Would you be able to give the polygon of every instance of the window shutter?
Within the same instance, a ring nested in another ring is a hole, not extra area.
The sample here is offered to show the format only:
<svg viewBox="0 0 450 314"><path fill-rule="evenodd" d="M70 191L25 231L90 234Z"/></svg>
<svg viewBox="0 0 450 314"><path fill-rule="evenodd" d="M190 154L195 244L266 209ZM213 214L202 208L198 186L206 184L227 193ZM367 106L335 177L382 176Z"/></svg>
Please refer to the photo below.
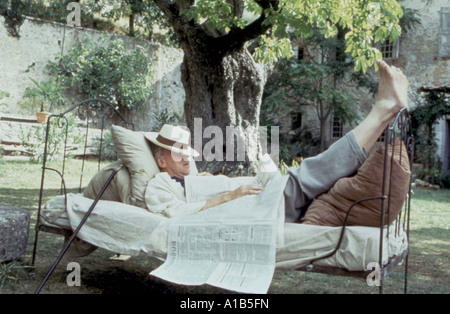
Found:
<svg viewBox="0 0 450 314"><path fill-rule="evenodd" d="M442 7L441 9L440 28L439 37L439 41L438 56L441 57L450 57L450 7Z"/></svg>

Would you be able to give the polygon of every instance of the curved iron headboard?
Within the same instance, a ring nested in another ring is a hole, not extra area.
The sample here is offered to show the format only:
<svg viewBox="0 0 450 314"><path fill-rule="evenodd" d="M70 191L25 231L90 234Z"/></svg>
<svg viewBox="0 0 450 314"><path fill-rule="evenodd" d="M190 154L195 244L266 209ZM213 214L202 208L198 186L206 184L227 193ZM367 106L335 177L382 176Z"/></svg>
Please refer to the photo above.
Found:
<svg viewBox="0 0 450 314"><path fill-rule="evenodd" d="M48 118L46 124L44 147L44 151L42 161L42 166L41 183L39 193L39 197L37 219L35 230L36 234L35 239L32 260L32 266L35 262L36 252L39 231L44 231L64 235L68 235L69 231L54 229L44 226L40 222L42 205L43 207L46 173L48 171L57 173L61 181L61 194L67 195L66 183L64 179L66 164L68 147L69 127L68 117L71 116L84 119L79 121L82 125L76 127L84 137L84 142L82 145L82 154L78 157L82 159L81 166L80 181L78 191L81 192L83 181L83 174L85 170L85 161L92 156L88 151L90 131L94 129L100 132L98 150L96 153L97 157L97 167L99 171L104 151L104 143L105 129L107 125L112 123L124 126L134 130L134 124L127 121L121 113L109 102L102 99L93 98L84 100L74 105L60 114L51 114ZM49 150L50 140L50 130L57 127L63 134L64 138L63 143L57 144L62 146L62 156L57 167L49 167L48 164L50 154Z"/></svg>

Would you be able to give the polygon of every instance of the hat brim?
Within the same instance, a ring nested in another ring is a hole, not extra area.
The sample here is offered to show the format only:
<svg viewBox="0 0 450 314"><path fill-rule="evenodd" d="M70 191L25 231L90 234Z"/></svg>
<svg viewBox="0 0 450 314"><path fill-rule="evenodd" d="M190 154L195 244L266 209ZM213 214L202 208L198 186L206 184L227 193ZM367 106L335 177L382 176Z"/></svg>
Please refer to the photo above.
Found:
<svg viewBox="0 0 450 314"><path fill-rule="evenodd" d="M158 146L178 154L181 155L191 157L195 157L199 156L199 154L196 150L189 146L188 145L188 149L184 149L172 146L171 146L161 143L157 140L158 134L157 132L148 132L144 133L145 138L154 144Z"/></svg>

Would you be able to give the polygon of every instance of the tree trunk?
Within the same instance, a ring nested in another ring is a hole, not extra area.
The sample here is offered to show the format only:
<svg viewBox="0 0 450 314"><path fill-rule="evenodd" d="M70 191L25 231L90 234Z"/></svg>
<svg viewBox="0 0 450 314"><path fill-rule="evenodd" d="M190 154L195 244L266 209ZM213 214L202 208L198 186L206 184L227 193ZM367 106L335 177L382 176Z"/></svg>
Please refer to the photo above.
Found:
<svg viewBox="0 0 450 314"><path fill-rule="evenodd" d="M319 118L320 124L320 152L322 152L324 151L326 146L325 137L326 123L326 119L321 118L320 120Z"/></svg>
<svg viewBox="0 0 450 314"><path fill-rule="evenodd" d="M182 80L186 95L184 104L187 124L192 133L195 147L202 156L197 159L207 162L212 161L208 166L214 168L212 172L222 171L229 174L244 175L254 173L254 165L261 150L258 133L261 101L266 78L266 71L262 65L255 63L249 52L244 47L221 56L212 57L213 46L207 51L193 50L192 45L188 48L184 47L184 60L182 66ZM236 139L233 134L237 134Z"/></svg>
<svg viewBox="0 0 450 314"><path fill-rule="evenodd" d="M272 24L265 20L271 15L266 13L269 9L278 10L278 0L270 0L258 2L262 9L262 15L243 29L234 27L227 33L220 30L210 29L205 25L188 19L179 13L193 5L195 1L187 0L173 1L165 0L153 0L168 18L179 40L184 56L182 67L182 81L185 91L185 112L187 124L194 137L194 146L201 155L197 160L209 161L214 158L215 170L220 170L226 164L237 175L254 173L254 166L261 148L258 135L260 109L263 91L267 76L264 66L256 63L245 47L246 43L266 33ZM244 2L234 2L236 16L242 16ZM232 140L230 131L227 137L227 129L236 131L241 139ZM230 142L235 142L238 146L236 150L231 149ZM227 147L227 138L231 139ZM239 153L244 150L244 157Z"/></svg>
<svg viewBox="0 0 450 314"><path fill-rule="evenodd" d="M134 13L133 13L129 15L129 36L134 37Z"/></svg>

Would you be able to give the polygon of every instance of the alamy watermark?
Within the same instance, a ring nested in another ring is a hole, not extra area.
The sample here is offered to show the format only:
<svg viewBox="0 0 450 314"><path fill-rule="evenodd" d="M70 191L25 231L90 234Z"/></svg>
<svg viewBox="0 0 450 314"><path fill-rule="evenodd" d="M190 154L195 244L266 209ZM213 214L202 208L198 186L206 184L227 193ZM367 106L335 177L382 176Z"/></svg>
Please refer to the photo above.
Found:
<svg viewBox="0 0 450 314"><path fill-rule="evenodd" d="M194 118L194 129L192 133L188 128L183 128L190 133L193 140L193 147L200 155L194 158L197 162L204 160L209 162L214 161L258 161L258 155L254 155L246 154L247 147L257 147L256 142L258 142L262 155L268 154L276 165L279 161L279 126L260 126L256 128L249 126L245 128L241 126L226 126L224 131L221 127L213 125L208 126L203 129L202 118ZM176 141L183 139L183 132L175 127L172 131L171 137L176 143L172 147L180 149L182 146L181 142ZM172 158L176 161L181 160L181 157L173 153ZM268 143L268 131L270 131L270 150ZM205 139L210 139L208 142L203 145Z"/></svg>
<svg viewBox="0 0 450 314"><path fill-rule="evenodd" d="M81 25L81 10L80 3L75 2L71 2L67 5L66 9L73 12L68 14L66 21L67 21L67 25L72 26L80 27Z"/></svg>
<svg viewBox="0 0 450 314"><path fill-rule="evenodd" d="M81 286L81 268L79 263L75 262L71 262L67 264L66 270L71 271L66 278L66 282L68 286Z"/></svg>
<svg viewBox="0 0 450 314"><path fill-rule="evenodd" d="M367 271L371 271L367 277L366 278L366 282L368 286L380 286L381 284L381 268L378 262L370 262L369 264L368 262L366 269Z"/></svg>

